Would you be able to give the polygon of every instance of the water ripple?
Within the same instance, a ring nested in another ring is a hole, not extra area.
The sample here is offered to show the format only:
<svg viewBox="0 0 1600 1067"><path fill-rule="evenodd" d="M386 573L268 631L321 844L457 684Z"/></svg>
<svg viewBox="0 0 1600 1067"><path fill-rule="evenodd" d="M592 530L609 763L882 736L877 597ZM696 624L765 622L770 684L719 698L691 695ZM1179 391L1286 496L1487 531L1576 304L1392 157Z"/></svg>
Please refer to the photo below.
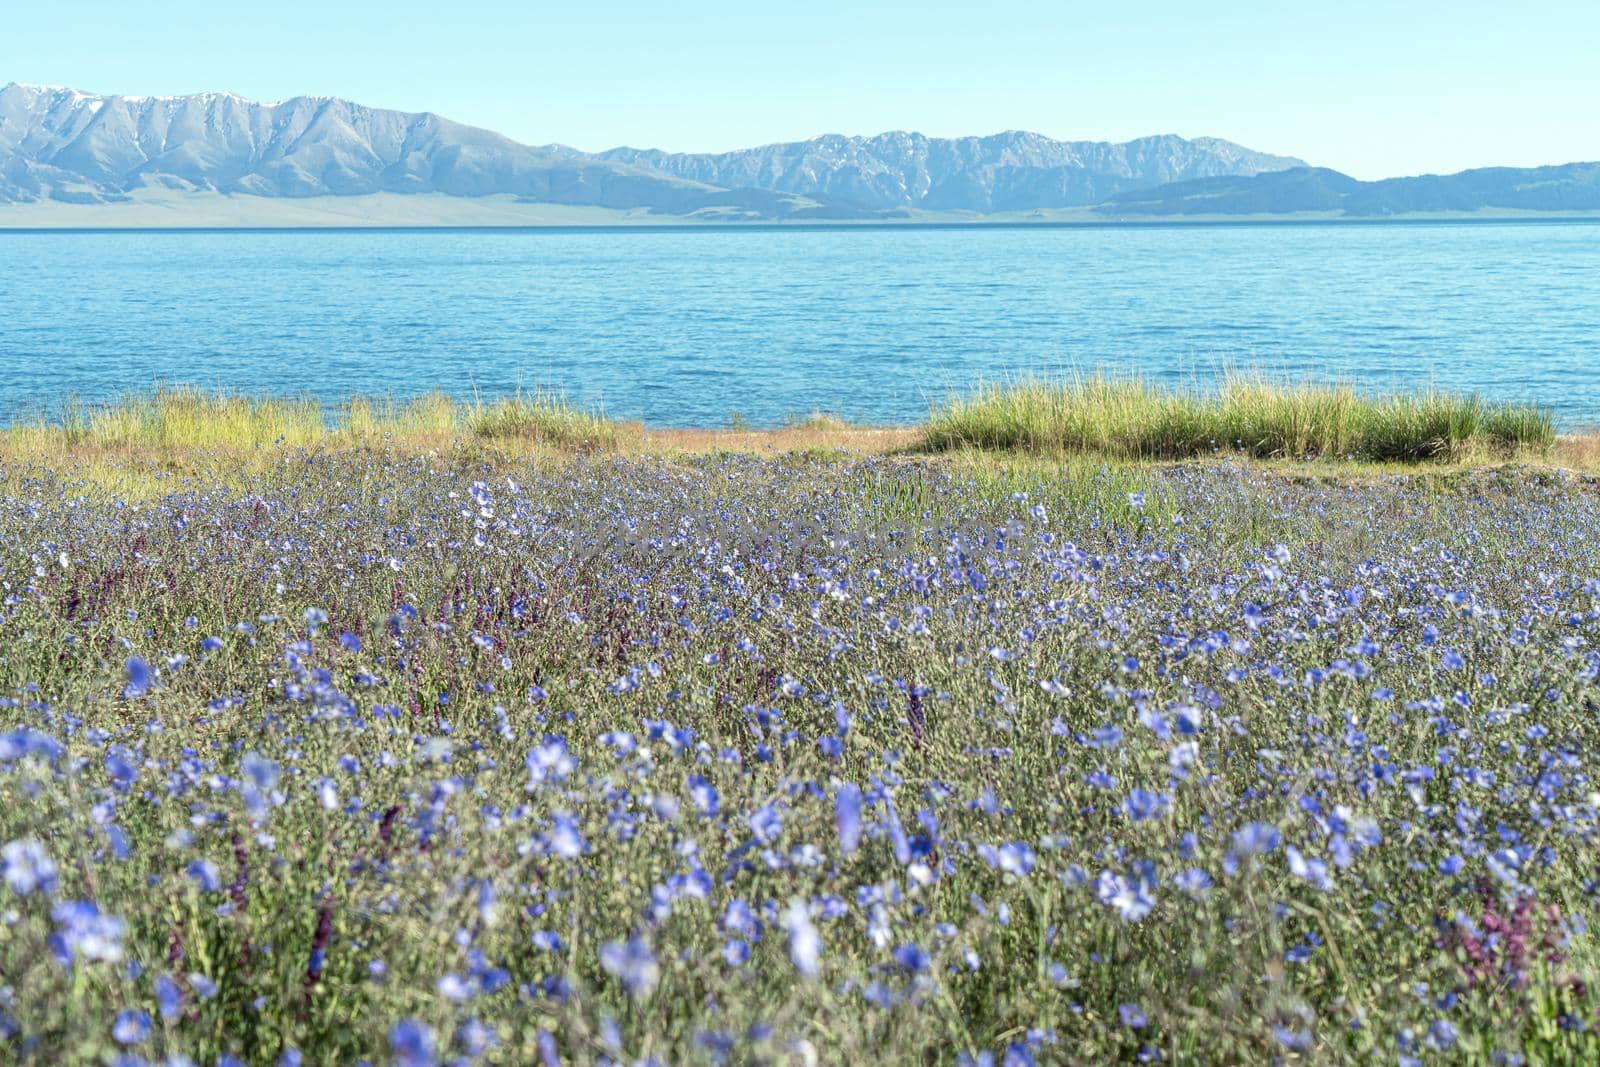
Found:
<svg viewBox="0 0 1600 1067"><path fill-rule="evenodd" d="M93 397L164 383L340 398L355 393L409 396L433 390L484 397L540 385L656 425L719 424L734 410L760 424L819 408L869 422L918 420L931 399L986 378L1107 366L1180 382L1206 382L1229 366L1258 365L1289 375L1350 380L1375 388L1437 386L1552 404L1566 425L1600 423L1600 225L1523 225L1133 228L726 230L711 232L578 232L0 233L0 418L40 409L72 394Z"/></svg>

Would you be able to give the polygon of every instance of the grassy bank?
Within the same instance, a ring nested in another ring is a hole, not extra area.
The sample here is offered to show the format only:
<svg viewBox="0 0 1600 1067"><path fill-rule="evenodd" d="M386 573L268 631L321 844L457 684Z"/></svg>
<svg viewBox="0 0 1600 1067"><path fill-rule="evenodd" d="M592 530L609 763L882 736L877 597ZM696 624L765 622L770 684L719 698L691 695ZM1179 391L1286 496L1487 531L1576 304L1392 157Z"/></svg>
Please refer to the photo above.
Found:
<svg viewBox="0 0 1600 1067"><path fill-rule="evenodd" d="M1492 403L1470 395L1428 392L1367 395L1347 386L1297 386L1233 377L1214 393L1174 391L1142 380L1096 377L1053 381L1034 378L985 386L935 407L921 426L873 428L815 412L776 429L756 429L737 416L721 429L664 429L616 420L552 393L536 392L487 401L460 401L438 394L407 401L355 398L329 407L310 397L262 398L178 388L101 403L71 402L53 417L26 419L0 431L0 452L16 458L105 456L190 461L197 456L224 456L236 463L280 449L386 448L398 451L695 453L732 451L771 455L792 451L1004 454L1084 457L1145 462L1219 456L1329 463L1469 465L1517 458L1585 469L1600 466L1600 438L1557 436L1550 410L1534 405Z"/></svg>
<svg viewBox="0 0 1600 1067"><path fill-rule="evenodd" d="M1180 392L1144 380L1095 377L1055 381L1033 378L986 386L934 409L924 430L928 448L939 450L964 447L1041 452L1090 453L1129 459L1174 459L1226 451L1264 458L1349 458L1376 461L1457 460L1474 452L1501 453L1548 450L1557 438L1551 412L1539 406L1491 403L1471 395L1428 392L1365 395L1348 386L1287 385L1253 377L1230 377L1216 393Z"/></svg>

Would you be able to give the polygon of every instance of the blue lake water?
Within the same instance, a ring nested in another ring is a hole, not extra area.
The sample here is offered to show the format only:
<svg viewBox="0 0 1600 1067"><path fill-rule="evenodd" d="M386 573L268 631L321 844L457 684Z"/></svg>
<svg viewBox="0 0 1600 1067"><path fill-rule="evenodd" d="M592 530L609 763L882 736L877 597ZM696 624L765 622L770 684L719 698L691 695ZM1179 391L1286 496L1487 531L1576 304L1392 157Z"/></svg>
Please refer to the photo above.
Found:
<svg viewBox="0 0 1600 1067"><path fill-rule="evenodd" d="M735 411L759 426L818 409L869 422L913 422L946 393L1010 374L1107 368L1203 386L1231 365L1381 389L1437 386L1549 403L1567 427L1600 423L1600 223L1546 221L1523 223L804 229L0 233L0 419L51 407L70 394L95 399L167 383L279 394L409 396L434 390L472 397L547 386L619 416L665 425L722 426Z"/></svg>

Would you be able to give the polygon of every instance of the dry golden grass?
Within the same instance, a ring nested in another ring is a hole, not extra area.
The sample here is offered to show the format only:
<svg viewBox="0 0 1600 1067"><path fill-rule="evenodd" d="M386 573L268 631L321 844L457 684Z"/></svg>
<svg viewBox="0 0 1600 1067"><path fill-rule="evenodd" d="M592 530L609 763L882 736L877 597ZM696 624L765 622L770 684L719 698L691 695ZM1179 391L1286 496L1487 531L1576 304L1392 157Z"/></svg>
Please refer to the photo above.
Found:
<svg viewBox="0 0 1600 1067"><path fill-rule="evenodd" d="M632 450L647 452L675 452L692 454L735 452L763 455L777 455L796 452L846 452L860 454L882 454L913 449L921 443L921 429L914 427L892 427L886 428L817 426L808 422L770 430L714 430L676 429L650 430L637 439Z"/></svg>
<svg viewBox="0 0 1600 1067"><path fill-rule="evenodd" d="M1554 465L1570 469L1588 472L1600 472L1600 431L1561 436L1552 449L1550 459Z"/></svg>
<svg viewBox="0 0 1600 1067"><path fill-rule="evenodd" d="M618 422L548 393L519 394L491 402L460 402L436 393L401 402L360 397L327 408L312 397L254 397L178 388L101 403L67 402L57 418L26 420L0 430L0 448L14 455L114 454L127 455L203 452L243 452L275 447L300 448L397 447L420 449L443 448L464 440L492 441L510 446L579 451L616 448L643 431L640 424Z"/></svg>

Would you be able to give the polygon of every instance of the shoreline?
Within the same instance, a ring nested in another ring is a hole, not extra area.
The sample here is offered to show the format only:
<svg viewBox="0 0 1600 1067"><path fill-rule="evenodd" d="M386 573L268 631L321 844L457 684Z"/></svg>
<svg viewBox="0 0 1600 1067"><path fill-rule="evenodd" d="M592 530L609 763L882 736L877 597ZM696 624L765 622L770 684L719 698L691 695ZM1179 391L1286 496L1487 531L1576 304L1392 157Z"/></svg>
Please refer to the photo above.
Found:
<svg viewBox="0 0 1600 1067"><path fill-rule="evenodd" d="M954 462L987 466L1095 463L1118 468L1150 468L1227 463L1315 475L1370 472L1385 473L1438 474L1516 466L1589 475L1600 474L1600 430L1559 434L1546 450L1405 461L1333 456L1260 456L1225 448L1186 456L1137 458L1089 450L1034 450L967 446L951 449L929 449L924 425L815 428L802 425L751 429L659 427L620 423L625 433L615 442L578 446L534 438L477 439L468 434L392 435L376 438L333 433L314 441L260 446L208 446L189 444L56 444L41 440L30 446L11 437L13 427L0 427L0 463L46 457L77 463L204 463L214 459L268 458L302 450L315 455L380 450L403 454L534 456L590 455L688 457L728 454L771 459L790 458L898 457L925 462Z"/></svg>
<svg viewBox="0 0 1600 1067"><path fill-rule="evenodd" d="M157 191L119 203L72 204L46 201L0 204L0 234L141 232L146 233L271 232L724 232L938 230L1247 228L1257 226L1330 226L1544 224L1549 225L1600 224L1600 212L1538 212L1489 209L1469 212L1415 212L1385 216L1349 216L1334 212L1235 214L1141 214L1114 216L1089 207L994 213L906 211L899 215L854 218L776 219L719 214L665 215L642 209L621 209L520 201L509 196L457 197L434 194L379 193L345 197L276 198L221 194L180 194Z"/></svg>
<svg viewBox="0 0 1600 1067"><path fill-rule="evenodd" d="M862 425L818 409L779 426L755 426L738 421L718 427L671 427L618 419L545 391L466 402L438 393L401 401L356 396L332 405L313 396L267 397L175 387L103 402L68 400L55 413L21 417L0 429L0 451L14 458L37 455L133 458L362 449L444 452L671 454L738 453L771 456L798 453L913 454L962 453L1043 458L1073 456L1137 465L1240 455L1264 462L1432 466L1496 465L1514 461L1587 467L1600 465L1600 431L1560 427L1547 407L1434 391L1366 394L1349 385L1293 384L1243 372L1227 376L1214 392L1185 392L1137 378L1032 378L984 385L932 407L913 425Z"/></svg>
<svg viewBox="0 0 1600 1067"><path fill-rule="evenodd" d="M0 217L0 235L197 234L393 233L398 234L465 233L504 234L655 234L659 233L949 231L1194 229L1306 228L1399 226L1600 225L1600 212L1588 215L1535 216L1521 215L1417 215L1377 217L1302 215L1225 216L1063 220L984 220L758 221L678 221L597 223L459 224L399 224L391 222L263 225L11 225Z"/></svg>

